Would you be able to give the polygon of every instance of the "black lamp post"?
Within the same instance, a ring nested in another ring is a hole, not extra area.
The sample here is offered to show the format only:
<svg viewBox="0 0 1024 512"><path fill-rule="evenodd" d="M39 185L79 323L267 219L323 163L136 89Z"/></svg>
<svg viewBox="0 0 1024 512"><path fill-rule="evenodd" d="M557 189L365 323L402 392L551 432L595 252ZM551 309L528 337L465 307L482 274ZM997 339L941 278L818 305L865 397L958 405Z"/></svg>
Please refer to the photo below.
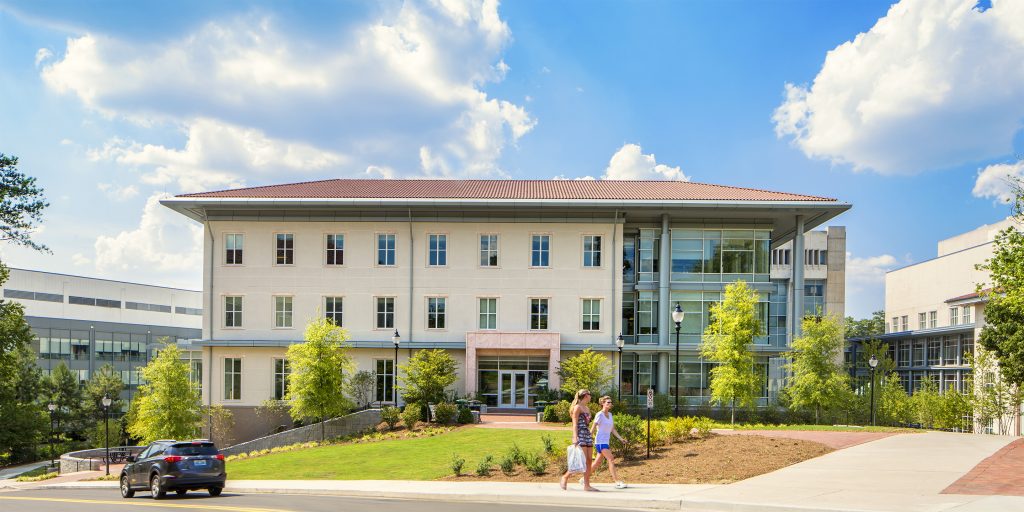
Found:
<svg viewBox="0 0 1024 512"><path fill-rule="evenodd" d="M397 328L393 334L392 341L394 346L395 352L393 367L393 373L392 377L393 381L393 397L396 407L398 406L397 391L397 366L400 342L401 338Z"/></svg>
<svg viewBox="0 0 1024 512"><path fill-rule="evenodd" d="M106 475L109 476L110 455L109 454L109 414L108 410L112 402L112 401L106 394L101 401L103 407L105 419L105 461Z"/></svg>
<svg viewBox="0 0 1024 512"><path fill-rule="evenodd" d="M680 335L681 323L684 318L684 314L678 302L672 313L672 318L675 324L675 333L676 337L675 350L675 375L674 394L675 398L674 411L674 417L679 417L679 380L680 358L679 352L680 346Z"/></svg>
<svg viewBox="0 0 1024 512"><path fill-rule="evenodd" d="M624 345L624 339L621 333L617 337L615 342L617 347L618 355L618 359L617 378L618 386L617 401L621 403L621 366L622 352Z"/></svg>
<svg viewBox="0 0 1024 512"><path fill-rule="evenodd" d="M876 422L875 405L875 374L879 361L873 353L868 362L870 369L871 379L870 412L870 417L872 426L875 426Z"/></svg>
<svg viewBox="0 0 1024 512"><path fill-rule="evenodd" d="M49 445L49 449L51 457L51 467L55 465L54 459L53 442L53 421L54 412L57 408L56 404L50 403L47 407L50 417L50 426Z"/></svg>

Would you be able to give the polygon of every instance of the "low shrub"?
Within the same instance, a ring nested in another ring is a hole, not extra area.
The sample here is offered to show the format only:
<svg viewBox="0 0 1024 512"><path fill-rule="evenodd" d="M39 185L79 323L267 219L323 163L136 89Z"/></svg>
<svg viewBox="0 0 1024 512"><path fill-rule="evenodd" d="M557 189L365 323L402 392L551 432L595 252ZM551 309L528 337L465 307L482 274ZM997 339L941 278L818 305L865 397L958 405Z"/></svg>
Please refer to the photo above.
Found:
<svg viewBox="0 0 1024 512"><path fill-rule="evenodd" d="M515 473L516 464L516 460L510 454L506 454L506 455L502 457L498 464L501 470L505 475L510 476Z"/></svg>
<svg viewBox="0 0 1024 512"><path fill-rule="evenodd" d="M476 470L476 476L489 476L493 463L493 456L488 453L478 464Z"/></svg>
<svg viewBox="0 0 1024 512"><path fill-rule="evenodd" d="M669 437L667 425L667 422L662 420L651 420L649 432L651 446L657 447L664 446L669 443Z"/></svg>
<svg viewBox="0 0 1024 512"><path fill-rule="evenodd" d="M567 401L563 400L554 405L557 418L557 422L562 423L567 423L571 421L570 411L571 403Z"/></svg>
<svg viewBox="0 0 1024 512"><path fill-rule="evenodd" d="M421 406L417 403L406 404L401 416L401 418L407 429L412 430L414 429L421 418Z"/></svg>
<svg viewBox="0 0 1024 512"><path fill-rule="evenodd" d="M669 394L659 394L654 395L654 407L652 413L653 418L665 418L671 416L673 412L674 400Z"/></svg>
<svg viewBox="0 0 1024 512"><path fill-rule="evenodd" d="M381 419L387 426L388 430L393 430L399 422L401 418L401 411L396 407L388 406L381 409Z"/></svg>
<svg viewBox="0 0 1024 512"><path fill-rule="evenodd" d="M21 482L34 482L41 481L54 478L60 475L58 472L51 472L33 476L20 476L16 478L16 481Z"/></svg>
<svg viewBox="0 0 1024 512"><path fill-rule="evenodd" d="M538 453L534 453L526 456L526 461L524 465L526 469L535 475L542 475L546 473L548 463L547 458Z"/></svg>
<svg viewBox="0 0 1024 512"><path fill-rule="evenodd" d="M559 417L555 405L549 405L544 408L542 419L543 422L555 423L559 422Z"/></svg>
<svg viewBox="0 0 1024 512"><path fill-rule="evenodd" d="M512 459L515 464L526 464L527 454L514 441L507 451L506 456Z"/></svg>
<svg viewBox="0 0 1024 512"><path fill-rule="evenodd" d="M450 467L452 471L455 476L461 476L466 460L457 454L453 453L450 463Z"/></svg>
<svg viewBox="0 0 1024 512"><path fill-rule="evenodd" d="M646 428L645 421L638 416L627 414L622 414L615 417L615 425L616 431L622 436L623 442L614 436L611 440L613 449L621 455L625 460L634 460L639 453L640 448L646 441Z"/></svg>
<svg viewBox="0 0 1024 512"><path fill-rule="evenodd" d="M541 438L544 448L544 452L547 454L555 454L556 452L555 447L554 440L549 434L544 434Z"/></svg>
<svg viewBox="0 0 1024 512"><path fill-rule="evenodd" d="M668 441L672 443L680 442L690 437L691 430L694 428L694 418L690 417L674 417L666 421L666 425Z"/></svg>
<svg viewBox="0 0 1024 512"><path fill-rule="evenodd" d="M458 412L457 419L457 423L462 424L469 424L474 423L474 417L470 408L466 407L459 407Z"/></svg>
<svg viewBox="0 0 1024 512"><path fill-rule="evenodd" d="M714 425L714 421L712 419L705 417L698 417L694 419L694 427L697 432L697 437L706 437L710 434L712 429Z"/></svg>
<svg viewBox="0 0 1024 512"><path fill-rule="evenodd" d="M552 458L556 465L559 474L564 474L568 469L568 464L566 456L553 456Z"/></svg>
<svg viewBox="0 0 1024 512"><path fill-rule="evenodd" d="M434 422L441 424L450 424L455 420L458 412L457 407L454 403L443 402L438 404L434 408Z"/></svg>

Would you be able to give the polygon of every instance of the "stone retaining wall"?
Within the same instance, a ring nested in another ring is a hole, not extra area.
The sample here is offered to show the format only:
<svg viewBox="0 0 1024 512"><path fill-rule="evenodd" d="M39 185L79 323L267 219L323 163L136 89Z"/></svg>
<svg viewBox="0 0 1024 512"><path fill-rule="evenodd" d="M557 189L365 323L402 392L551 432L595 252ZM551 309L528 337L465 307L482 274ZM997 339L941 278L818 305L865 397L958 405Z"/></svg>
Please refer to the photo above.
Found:
<svg viewBox="0 0 1024 512"><path fill-rule="evenodd" d="M99 448L66 453L60 456L59 472L62 474L66 473L82 471L98 471L104 466L106 453L105 448ZM124 462L126 455L138 455L146 446L119 446L117 447L110 447L110 454L112 463L116 464Z"/></svg>
<svg viewBox="0 0 1024 512"><path fill-rule="evenodd" d="M321 437L321 424L317 423L300 427L221 449L221 453L226 456L313 441L319 441ZM381 409L368 409L324 422L324 430L327 438L341 437L368 430L378 425L381 421Z"/></svg>

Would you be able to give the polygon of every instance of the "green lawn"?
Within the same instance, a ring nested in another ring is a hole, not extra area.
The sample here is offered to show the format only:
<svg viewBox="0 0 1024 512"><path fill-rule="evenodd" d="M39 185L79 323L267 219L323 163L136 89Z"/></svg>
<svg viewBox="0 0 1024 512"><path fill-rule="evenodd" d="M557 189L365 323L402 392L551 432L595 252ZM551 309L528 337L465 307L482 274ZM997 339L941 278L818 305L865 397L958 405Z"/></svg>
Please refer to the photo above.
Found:
<svg viewBox="0 0 1024 512"><path fill-rule="evenodd" d="M454 452L466 459L465 472L471 472L485 455L493 455L496 461L515 442L524 450L530 452L543 452L542 436L546 434L554 437L557 447L563 447L570 442L571 432L480 428L463 428L450 433L432 437L353 444L336 445L278 453L250 459L231 461L227 468L231 479L241 480L292 479L327 479L350 480L362 479L399 480L434 480L450 474L449 463Z"/></svg>

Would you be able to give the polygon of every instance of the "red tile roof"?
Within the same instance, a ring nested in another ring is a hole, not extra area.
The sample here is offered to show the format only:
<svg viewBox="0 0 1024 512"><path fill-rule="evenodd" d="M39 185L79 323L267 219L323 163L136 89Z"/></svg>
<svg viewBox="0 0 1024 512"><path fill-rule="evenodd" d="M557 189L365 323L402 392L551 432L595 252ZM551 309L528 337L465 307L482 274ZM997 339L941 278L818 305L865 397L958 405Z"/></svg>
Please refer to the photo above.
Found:
<svg viewBox="0 0 1024 512"><path fill-rule="evenodd" d="M500 199L543 200L667 200L724 201L781 201L836 202L832 198L690 182L665 181L575 180L464 180L442 179L333 179L327 180L245 188L179 195L183 198L248 198L281 199L316 198L325 199Z"/></svg>
<svg viewBox="0 0 1024 512"><path fill-rule="evenodd" d="M959 296L948 299L945 302L947 303L970 299L977 298L982 298L987 295L991 294L994 290L991 288L987 288L979 292L974 292Z"/></svg>

